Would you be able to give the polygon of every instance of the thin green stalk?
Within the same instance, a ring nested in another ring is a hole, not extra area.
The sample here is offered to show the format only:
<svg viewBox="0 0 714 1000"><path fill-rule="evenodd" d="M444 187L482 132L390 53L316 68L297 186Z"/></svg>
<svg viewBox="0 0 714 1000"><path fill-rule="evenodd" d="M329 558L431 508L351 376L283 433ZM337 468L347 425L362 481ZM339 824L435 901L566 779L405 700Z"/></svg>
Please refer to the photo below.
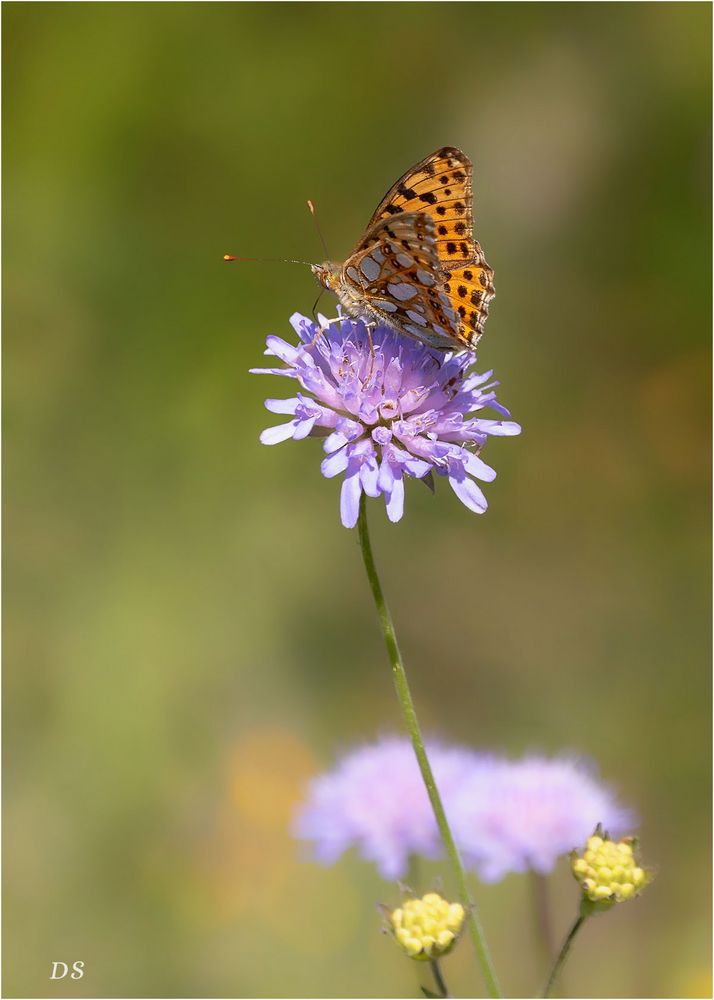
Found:
<svg viewBox="0 0 714 1000"><path fill-rule="evenodd" d="M547 880L545 876L531 869L529 873L530 878L538 944L542 955L544 968L549 968L553 959L554 949Z"/></svg>
<svg viewBox="0 0 714 1000"><path fill-rule="evenodd" d="M568 934L564 942L560 952L555 962L543 994L543 998L549 998L553 997L557 979L563 965L567 958L573 941L580 928L588 916L581 912Z"/></svg>
<svg viewBox="0 0 714 1000"><path fill-rule="evenodd" d="M432 959L430 963L435 983L441 997L446 999L450 997L450 995L438 960Z"/></svg>
<svg viewBox="0 0 714 1000"><path fill-rule="evenodd" d="M365 567L369 581L392 668L393 678L404 719L439 830L443 842L455 876L459 898L466 911L470 932L489 996L498 999L501 993L475 905L469 894L463 865L450 828L428 758L401 656L394 627L382 589L374 561L368 529L365 496L361 495L358 526L360 544Z"/></svg>

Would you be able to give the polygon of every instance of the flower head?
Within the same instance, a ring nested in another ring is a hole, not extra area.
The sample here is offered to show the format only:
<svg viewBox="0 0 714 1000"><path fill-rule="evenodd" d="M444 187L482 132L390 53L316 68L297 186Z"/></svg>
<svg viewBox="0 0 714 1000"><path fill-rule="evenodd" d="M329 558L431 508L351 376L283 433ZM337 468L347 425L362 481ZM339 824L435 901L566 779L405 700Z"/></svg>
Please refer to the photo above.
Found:
<svg viewBox="0 0 714 1000"><path fill-rule="evenodd" d="M498 881L510 872L550 872L558 858L583 843L597 822L618 833L632 828L634 816L619 805L610 790L596 779L591 767L576 759L529 756L517 761L431 742L427 748L449 822L465 863L487 881ZM392 737L350 751L330 771L312 780L293 827L296 836L312 843L315 859L329 865L351 846L356 848L364 859L375 863L385 879L404 877L411 854L432 858L442 857L442 846L412 747L407 739Z"/></svg>
<svg viewBox="0 0 714 1000"><path fill-rule="evenodd" d="M312 842L314 855L322 863L331 864L350 847L356 847L364 859L375 863L385 879L398 879L406 874L410 854L436 858L442 850L439 835L413 750L408 740L392 737L354 750L344 756L331 771L314 779L294 823L294 832L299 838ZM448 748L431 743L428 750L436 781L446 805L453 800L456 787L474 765L477 755L459 748Z"/></svg>
<svg viewBox="0 0 714 1000"><path fill-rule="evenodd" d="M593 835L589 837L582 855L574 850L571 855L571 868L574 876L581 885L584 896L590 903L598 904L600 908L607 908L615 903L633 898L641 892L652 879L652 873L638 865L635 856L636 838L626 837L615 843L598 825Z"/></svg>
<svg viewBox="0 0 714 1000"><path fill-rule="evenodd" d="M471 772L459 786L452 808L452 828L467 865L476 869L483 881L498 881L510 872L522 872L530 869L543 874L552 870L558 858L582 843L598 822L618 833L630 828L634 821L633 813L618 804L611 791L597 780L592 767L577 758L528 756L520 760L492 758L488 764Z"/></svg>
<svg viewBox="0 0 714 1000"><path fill-rule="evenodd" d="M388 918L388 928L409 957L419 960L436 959L448 953L453 947L463 927L465 916L465 909L458 903L450 904L437 893L428 893L421 898L408 899L402 905L391 912Z"/></svg>
<svg viewBox="0 0 714 1000"><path fill-rule="evenodd" d="M476 480L491 482L497 473L477 455L489 435L518 435L520 426L509 420L484 418L474 415L488 407L502 418L510 415L497 401L490 372L481 375L471 372L473 355L445 356L384 326L368 331L363 321L340 320L321 327L297 313L290 320L302 343L296 347L275 336L268 337L266 354L276 356L286 367L251 370L293 378L305 390L288 399L267 399L266 409L291 418L285 423L265 430L260 437L264 445L311 436L323 436L326 455L320 470L328 478L344 473L341 495L341 519L345 527L355 527L362 492L371 497L384 496L388 517L395 522L403 516L405 476L431 481L432 473L446 477L457 496L471 510L482 514L488 505Z"/></svg>

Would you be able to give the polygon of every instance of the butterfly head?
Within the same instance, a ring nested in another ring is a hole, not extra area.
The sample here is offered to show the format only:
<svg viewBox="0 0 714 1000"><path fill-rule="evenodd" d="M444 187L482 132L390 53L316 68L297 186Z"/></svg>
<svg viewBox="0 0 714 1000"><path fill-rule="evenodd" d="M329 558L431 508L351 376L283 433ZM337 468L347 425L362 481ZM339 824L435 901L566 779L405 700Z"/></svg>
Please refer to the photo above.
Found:
<svg viewBox="0 0 714 1000"><path fill-rule="evenodd" d="M329 290L336 292L340 286L341 280L341 274L342 266L331 261L326 261L321 264L310 264L312 272L315 276L320 284Z"/></svg>

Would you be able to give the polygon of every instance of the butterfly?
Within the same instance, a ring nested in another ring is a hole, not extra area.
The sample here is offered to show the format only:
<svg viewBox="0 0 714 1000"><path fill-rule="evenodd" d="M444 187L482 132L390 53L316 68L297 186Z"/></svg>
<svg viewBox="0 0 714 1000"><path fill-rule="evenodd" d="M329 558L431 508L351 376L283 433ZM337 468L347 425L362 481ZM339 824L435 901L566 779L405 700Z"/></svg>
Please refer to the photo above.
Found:
<svg viewBox="0 0 714 1000"><path fill-rule="evenodd" d="M310 267L320 283L336 294L348 316L383 323L440 351L473 350L482 334L490 302L494 296L493 273L472 233L472 162L460 149L444 146L416 164L391 187L376 209L361 240L343 263L328 261Z"/></svg>

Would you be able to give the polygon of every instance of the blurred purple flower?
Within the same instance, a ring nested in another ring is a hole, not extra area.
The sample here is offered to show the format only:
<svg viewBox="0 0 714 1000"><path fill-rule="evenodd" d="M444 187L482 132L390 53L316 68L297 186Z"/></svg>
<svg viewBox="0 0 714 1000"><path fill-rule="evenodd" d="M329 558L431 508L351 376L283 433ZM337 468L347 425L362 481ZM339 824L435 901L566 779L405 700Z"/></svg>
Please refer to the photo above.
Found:
<svg viewBox="0 0 714 1000"><path fill-rule="evenodd" d="M550 872L559 857L582 845L598 823L615 836L633 830L634 815L619 805L607 787L599 783L588 765L577 759L530 756L516 761L433 743L426 746L449 821L466 866L477 871L483 881L498 881L510 872ZM297 837L312 843L315 860L328 865L354 846L365 860L374 862L387 880L405 876L410 854L436 859L443 854L440 839L411 745L407 739L392 737L355 749L345 755L332 770L312 780L292 830Z"/></svg>
<svg viewBox="0 0 714 1000"><path fill-rule="evenodd" d="M571 757L549 758L533 755L516 761L492 758L488 767L482 767L465 776L452 800L450 821L466 865L476 870L483 881L492 882L500 880L508 873L530 870L545 874L551 871L559 857L584 843L598 823L615 837L631 831L636 819L633 813L619 805L611 791L598 781L594 767L585 761Z"/></svg>
<svg viewBox="0 0 714 1000"><path fill-rule="evenodd" d="M331 864L350 847L356 847L364 859L374 863L385 879L398 879L406 874L410 855L436 858L441 852L440 838L411 744L406 739L391 737L353 750L344 756L331 771L316 778L310 784L307 796L296 817L292 832L299 838L312 842L314 858L324 864ZM447 809L458 786L478 763L477 755L467 750L430 743L427 750L436 781Z"/></svg>
<svg viewBox="0 0 714 1000"><path fill-rule="evenodd" d="M289 439L323 436L326 456L320 469L327 478L344 473L341 495L341 519L345 527L355 527L361 494L385 498L388 517L395 522L403 516L405 475L431 482L432 471L447 478L456 495L471 510L481 514L487 508L486 498L474 479L491 482L497 473L476 455L490 435L516 435L521 427L512 421L472 416L486 407L507 418L510 413L497 402L490 371L481 375L470 372L474 355L445 356L384 326L371 331L371 345L364 322L341 320L323 328L298 313L290 319L303 344L296 347L275 336L268 336L266 354L278 357L287 367L251 370L255 373L282 375L296 380L310 395L299 393L291 399L269 399L264 403L269 411L290 416L289 422L267 429L261 435L262 443L270 445Z"/></svg>

